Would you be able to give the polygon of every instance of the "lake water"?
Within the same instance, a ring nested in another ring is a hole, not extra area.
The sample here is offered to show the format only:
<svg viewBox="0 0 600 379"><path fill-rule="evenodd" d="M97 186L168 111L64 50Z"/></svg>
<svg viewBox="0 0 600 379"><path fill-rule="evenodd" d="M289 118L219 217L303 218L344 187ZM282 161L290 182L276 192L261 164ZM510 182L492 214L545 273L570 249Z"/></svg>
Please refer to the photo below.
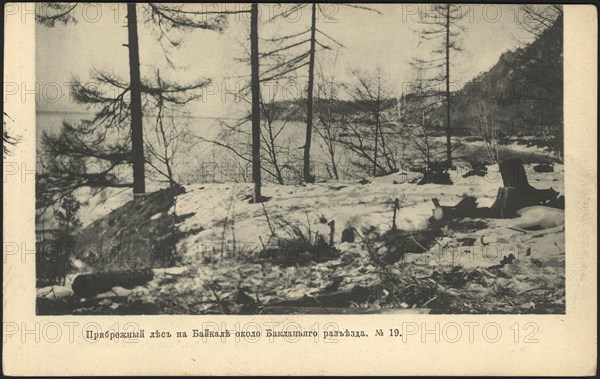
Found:
<svg viewBox="0 0 600 379"><path fill-rule="evenodd" d="M94 117L94 112L68 112L46 111L36 111L36 134L38 146L43 132L54 134L60 132L62 126L65 121L76 125L83 120L88 120ZM189 125L190 129L197 135L202 135L207 138L212 138L218 129L220 120L227 120L231 121L232 119L209 118L199 117L191 117ZM154 120L147 118L144 123L154 123Z"/></svg>
<svg viewBox="0 0 600 379"><path fill-rule="evenodd" d="M250 167L248 163L229 150L218 147L210 143L186 140L176 157L175 170L179 180L183 183L214 181L250 181ZM281 164L287 167L289 176L295 177L302 170L301 158L304 142L305 124L298 122L289 122L284 132L277 139L287 146L281 153ZM94 112L69 112L37 111L36 116L36 132L38 148L40 147L43 132L51 134L59 133L64 121L77 125L80 121L93 118ZM222 129L221 122L235 124L238 120L230 119L191 117L187 125L194 136L215 140L219 138L219 133ZM313 146L312 153L314 161L327 162L325 148L318 136L313 136ZM152 131L153 119L145 119L145 133ZM263 177L268 181L274 179L264 172ZM318 177L328 176L322 163L323 172ZM248 151L244 156L251 156Z"/></svg>

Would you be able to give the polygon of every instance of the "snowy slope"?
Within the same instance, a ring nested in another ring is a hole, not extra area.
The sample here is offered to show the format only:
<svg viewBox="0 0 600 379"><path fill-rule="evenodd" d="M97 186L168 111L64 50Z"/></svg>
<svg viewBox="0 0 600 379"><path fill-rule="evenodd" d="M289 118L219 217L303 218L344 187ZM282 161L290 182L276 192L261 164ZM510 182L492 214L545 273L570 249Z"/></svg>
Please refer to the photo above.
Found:
<svg viewBox="0 0 600 379"><path fill-rule="evenodd" d="M153 304L159 313L208 313L236 312L238 288L245 288L263 304L322 294L335 278L342 278L337 290L348 291L358 285L367 288L380 288L384 279L373 255L383 256L397 245L368 239L391 230L394 200L399 198L400 206L396 220L398 230L409 232L427 230L433 207L432 198L437 198L442 205L454 206L466 195L475 196L480 207L490 207L502 182L496 166L488 166L487 177L461 177L469 170L460 168L451 172L453 185L418 185L410 182L421 177L416 173L396 173L385 177L369 178L366 184L355 182L327 182L304 185L264 185L263 195L270 199L261 204L251 204L252 183L202 184L188 185L169 211L181 217L177 227L183 237L177 242L176 251L183 256L181 269L176 276L157 269L155 278L145 286L129 290L117 289L129 297L128 303L139 301ZM432 238L425 251L414 244L398 261L388 264L384 271L405 281L400 290L408 303L386 302L387 290L378 290L379 301L355 305L368 308L429 307L446 312L506 313L541 312L564 312L564 211L546 207L530 207L520 211L521 216L513 219L462 219L455 225L442 228L442 236ZM302 233L316 239L318 235L328 242L331 220L335 223L334 246L340 255L329 260L289 266L254 259L261 250L277 245L277 238L295 238L286 225L293 225ZM525 165L529 181L536 188L552 188L563 194L563 166L555 164L553 173L535 173L531 165ZM99 207L85 206L89 220L97 220L130 198L118 193L111 202ZM355 242L341 242L342 230L354 227L359 233ZM57 296L61 289L49 290L45 288L38 291L46 296ZM119 308L120 304L110 304L109 314ZM162 218L164 213L157 213L150 218ZM460 288L454 288L454 280L459 280Z"/></svg>
<svg viewBox="0 0 600 379"><path fill-rule="evenodd" d="M321 215L328 221L335 221L335 241L340 241L342 231L350 226L360 230L365 227L373 227L382 232L391 229L394 199L400 199L400 208L397 218L398 229L408 231L421 230L428 227L428 219L432 214L433 205L431 199L437 197L442 205L456 205L465 195L476 196L479 206L490 207L494 202L501 179L494 166L490 166L486 177L461 178L466 169L452 172L453 185L439 185L429 184L420 186L407 182L412 178L399 174L371 179L371 183L363 185L353 182L318 183L304 186L287 186L271 185L263 187L263 195L272 198L263 205L248 203L252 192L252 184L208 184L188 186L186 193L178 197L176 211L180 214L192 212L193 216L186 219L180 226L181 230L204 229L201 233L189 237L180 243L180 248L191 260L195 255L208 252L207 247L225 240L232 244L234 237L237 246L258 247L272 235L264 210L271 219L282 217L291 222L306 226L310 223L311 230L323 236L329 236L329 226L318 222ZM537 174L528 165L527 170L532 185L538 188L553 188L562 194L562 166L556 165L554 173ZM224 229L225 218L230 225Z"/></svg>

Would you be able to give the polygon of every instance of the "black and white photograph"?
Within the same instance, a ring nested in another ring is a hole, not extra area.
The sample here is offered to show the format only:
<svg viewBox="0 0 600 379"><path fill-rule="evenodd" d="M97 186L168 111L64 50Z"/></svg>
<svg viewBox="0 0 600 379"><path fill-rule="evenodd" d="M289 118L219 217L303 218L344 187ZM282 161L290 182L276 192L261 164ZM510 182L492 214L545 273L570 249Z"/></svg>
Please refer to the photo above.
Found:
<svg viewBox="0 0 600 379"><path fill-rule="evenodd" d="M298 315L450 314L459 315L540 314L567 315L565 207L575 205L565 193L563 6L557 4L309 3L35 3L35 309L37 315ZM18 116L4 111L4 159L19 147Z"/></svg>

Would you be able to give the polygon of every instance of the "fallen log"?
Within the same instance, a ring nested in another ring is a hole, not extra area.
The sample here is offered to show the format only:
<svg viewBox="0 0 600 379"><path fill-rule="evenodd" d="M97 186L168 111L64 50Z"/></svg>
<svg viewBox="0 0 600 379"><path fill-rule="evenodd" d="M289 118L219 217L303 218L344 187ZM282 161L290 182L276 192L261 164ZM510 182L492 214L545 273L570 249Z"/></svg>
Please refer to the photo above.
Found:
<svg viewBox="0 0 600 379"><path fill-rule="evenodd" d="M109 291L114 287L120 286L124 288L131 289L137 286L145 284L153 279L154 275L153 271L149 269L147 270L137 270L119 271L78 275L75 279L72 285L72 290L76 296L84 298L89 298L101 293Z"/></svg>
<svg viewBox="0 0 600 379"><path fill-rule="evenodd" d="M490 209L489 218L510 218L515 217L515 212L522 208L535 205L544 205L559 208L564 207L564 197L558 197L559 193L552 188L546 189L538 189L530 185L521 159L509 159L500 163L499 167L503 183L503 187L499 189L496 200Z"/></svg>
<svg viewBox="0 0 600 379"><path fill-rule="evenodd" d="M457 219L468 218L480 218L485 217L490 208L479 208L475 197L471 196L465 196L460 202L453 206L446 206L440 205L438 198L431 198L434 205L433 216L429 219L432 223L437 221Z"/></svg>

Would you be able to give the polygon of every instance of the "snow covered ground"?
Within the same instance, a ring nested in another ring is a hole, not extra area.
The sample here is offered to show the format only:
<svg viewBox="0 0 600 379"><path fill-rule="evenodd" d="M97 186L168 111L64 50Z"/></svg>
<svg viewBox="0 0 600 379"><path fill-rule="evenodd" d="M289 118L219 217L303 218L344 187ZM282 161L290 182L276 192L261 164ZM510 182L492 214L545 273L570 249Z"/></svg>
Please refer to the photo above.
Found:
<svg viewBox="0 0 600 379"><path fill-rule="evenodd" d="M345 182L319 183L303 186L286 186L272 185L263 187L263 195L271 199L263 204L253 204L248 201L252 193L252 184L204 184L185 187L188 191L177 199L177 212L182 215L192 211L193 216L186 219L180 226L181 230L204 229L199 233L191 236L180 242L180 248L190 260L203 251L208 254L207 247L225 240L231 245L234 239L237 246L258 247L272 235L265 213L272 219L282 217L295 224L302 225L323 236L329 236L330 229L327 223L320 223L319 218L323 216L327 221L335 221L334 241L340 241L342 230L352 227L358 230L371 227L381 232L391 229L394 199L400 199L400 208L396 220L398 230L411 231L426 229L433 210L432 198L438 198L442 205L455 205L466 195L477 197L479 207L488 207L492 205L502 181L495 165L490 166L486 177L473 176L462 179L463 170L450 171L455 185L440 185L430 184L419 186L408 182L422 174L414 173L407 175L398 173L383 177L372 178L370 183L362 185L356 182ZM527 170L531 185L537 188L552 188L562 193L562 178L562 165L556 165L554 173L535 173L528 165ZM490 240L499 234L509 241L523 232L506 232L503 220L492 220L487 230L480 233ZM227 217L230 225L224 229L224 222Z"/></svg>
<svg viewBox="0 0 600 379"><path fill-rule="evenodd" d="M431 198L437 197L442 205L455 205L466 195L476 196L479 206L491 206L501 183L494 167L489 167L489 176L463 178L455 172L454 185L418 185L409 183L410 179L400 174L372 179L372 183L320 183L303 186L266 186L262 193L271 199L262 205L249 203L251 184L216 184L191 186L177 200L177 213L194 213L179 226L182 230L204 229L200 233L189 236L179 243L178 250L184 253L187 275L165 285L160 275L146 288L140 288L134 292L134 297L151 301L158 299L178 299L188 305L190 296L201 296L207 304L213 296L209 290L199 295L198 289L217 284L221 298L233 298L240 287L249 288L262 303L317 295L336 277L344 277L338 290L349 290L357 285L368 287L381 283L381 277L362 241L340 242L342 230L353 227L360 231L370 227L377 233L383 233L391 228L394 198L401 199L397 222L399 230L411 231L427 229L433 207ZM560 309L564 288L564 211L545 207L533 207L514 219L486 219L483 227L466 230L447 230L427 252L420 251L408 252L388 269L400 275L431 275L436 272L445 275L453 270L482 273L479 282L468 284L460 290L450 288L445 292L465 301L465 308L470 309L473 299L507 296L507 300L498 300L501 304L489 304L490 312L517 313L536 310L536 303L528 295L557 297L552 309ZM320 221L335 221L335 241L341 257L330 261L286 267L268 264L250 263L236 257L257 251L269 238L275 220L279 217L322 236L328 236L329 225ZM556 164L554 173L532 174L531 166L527 167L531 184L538 188L553 188L562 193L563 167ZM379 254L389 247L379 245L374 247ZM509 264L502 264L511 253L514 257ZM536 231L521 229L540 224ZM199 309L187 308L187 312L203 312ZM226 240L225 253L221 249L222 240ZM378 307L377 303L356 306ZM170 311L186 313L169 306ZM411 308L417 304L402 304ZM425 305L436 306L434 302Z"/></svg>
<svg viewBox="0 0 600 379"><path fill-rule="evenodd" d="M131 301L142 301L155 304L161 313L219 313L228 301L235 308L235 298L240 288L245 288L263 303L319 295L337 276L342 278L337 291L351 290L354 286L373 287L382 284L381 268L373 262L373 252L381 256L394 247L373 239L369 249L364 239L384 234L392 228L394 200L398 198L400 207L396 219L397 229L408 233L429 229L434 197L444 206L454 206L467 195L475 197L480 208L492 205L503 182L496 166L488 166L488 175L463 177L469 168L461 165L450 173L453 185L418 185L414 182L421 174L407 171L376 178L366 178L369 183L361 184L356 180L341 182L322 182L305 185L264 184L262 192L268 200L261 204L251 204L252 183L212 183L185 185L186 192L176 197L176 205L168 211L184 217L177 227L185 237L177 242L177 251L183 256L181 272L176 275L157 272L153 281L132 291L125 290ZM452 312L470 311L510 313L535 312L543 301L544 312L564 312L564 211L546 207L533 207L522 211L523 216L513 219L493 219L461 220L467 227L443 227L441 236L425 249L414 247L385 269L399 277L436 278L436 287L460 274L470 278L460 289L448 287L442 293L452 299ZM302 265L281 265L250 259L266 248L276 247L280 239L293 238L298 231L314 241L320 236L329 242L330 221L334 222L334 246L339 255L329 260ZM82 208L80 215L85 226L131 199L130 193L115 191L108 196L110 200L98 205L93 197ZM531 185L539 189L552 188L563 195L564 166L555 163L553 173L536 173L530 163L525 168ZM443 310L446 305L439 294L428 300L402 303L401 307L431 307ZM353 228L359 232L355 242L341 242L343 230ZM378 300L367 304L355 304L355 306L372 308L394 306ZM472 305L485 298L490 306ZM38 293L51 293L46 289L40 289Z"/></svg>

